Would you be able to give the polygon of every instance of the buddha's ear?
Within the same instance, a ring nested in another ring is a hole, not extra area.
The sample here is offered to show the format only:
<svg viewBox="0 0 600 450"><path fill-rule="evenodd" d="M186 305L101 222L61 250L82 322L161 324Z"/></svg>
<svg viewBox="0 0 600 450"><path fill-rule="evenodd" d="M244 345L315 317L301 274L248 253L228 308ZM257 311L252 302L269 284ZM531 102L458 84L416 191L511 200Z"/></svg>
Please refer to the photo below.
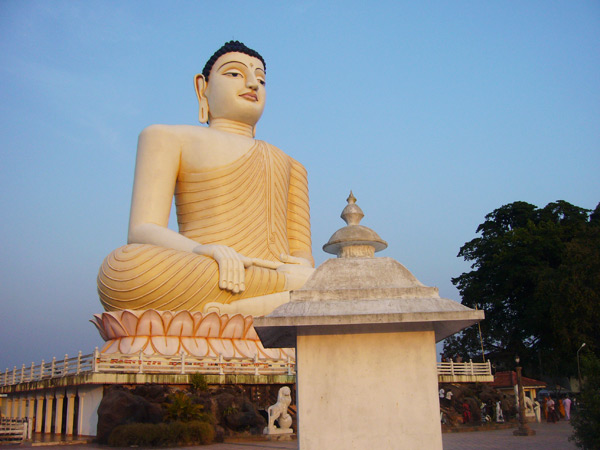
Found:
<svg viewBox="0 0 600 450"><path fill-rule="evenodd" d="M197 74L195 77L195 89L199 104L199 121L202 123L208 123L208 101L204 93L206 89L207 85L206 80L203 74Z"/></svg>

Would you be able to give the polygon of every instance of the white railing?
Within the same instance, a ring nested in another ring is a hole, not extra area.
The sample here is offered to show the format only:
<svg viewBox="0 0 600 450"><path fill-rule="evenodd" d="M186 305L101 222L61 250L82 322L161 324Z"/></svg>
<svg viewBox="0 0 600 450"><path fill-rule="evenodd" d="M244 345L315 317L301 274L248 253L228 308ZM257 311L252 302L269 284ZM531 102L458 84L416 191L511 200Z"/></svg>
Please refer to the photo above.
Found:
<svg viewBox="0 0 600 450"><path fill-rule="evenodd" d="M2 417L0 420L0 445L13 444L20 444L27 439L31 439L32 431L31 426L32 422L31 418L10 418Z"/></svg>
<svg viewBox="0 0 600 450"><path fill-rule="evenodd" d="M452 361L446 362L437 362L437 368L438 376L492 376L490 361L483 363L473 363L471 359L468 363L457 363Z"/></svg>
<svg viewBox="0 0 600 450"><path fill-rule="evenodd" d="M80 351L77 357L70 358L66 354L64 359L59 361L54 358L47 364L43 359L40 365L23 366L19 369L15 366L12 370L6 369L4 373L0 373L0 386L4 386L86 373L141 373L154 374L158 373L171 374L187 374L196 373L221 375L230 374L273 375L295 375L295 362L289 359L285 360L273 360L263 361L257 358L241 359L226 359L221 356L217 357L205 357L199 358L185 355L165 356L145 355L141 352L136 355L115 353L111 354L102 354L96 349L94 353L83 355Z"/></svg>
<svg viewBox="0 0 600 450"><path fill-rule="evenodd" d="M167 356L145 355L141 352L135 355L127 354L102 354L97 349L91 354L82 355L80 351L78 356L70 358L66 354L63 360L52 359L48 364L44 360L38 365L23 366L19 369L15 366L12 370L6 369L4 373L0 373L0 386L14 385L21 383L56 378L83 373L107 373L188 374L195 373L220 375L231 374L266 375L295 375L295 361L289 360L274 360L262 361L257 358L251 359L226 359L221 356L217 357L205 357L199 358L185 355ZM489 361L485 363L475 363L471 361L464 363L449 362L437 362L437 370L438 376L491 376L491 365Z"/></svg>

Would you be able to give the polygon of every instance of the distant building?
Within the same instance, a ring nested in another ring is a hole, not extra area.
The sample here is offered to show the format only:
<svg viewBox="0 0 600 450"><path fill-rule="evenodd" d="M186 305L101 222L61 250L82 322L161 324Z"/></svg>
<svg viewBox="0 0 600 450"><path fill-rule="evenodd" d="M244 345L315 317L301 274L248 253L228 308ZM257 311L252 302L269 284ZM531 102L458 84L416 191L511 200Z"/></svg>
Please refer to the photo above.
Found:
<svg viewBox="0 0 600 450"><path fill-rule="evenodd" d="M507 395L515 395L515 387L517 384L517 376L515 371L504 371L502 372L496 372L494 376L494 381L490 383L491 386ZM523 376L521 378L525 395L529 397L533 400L537 397L537 393L538 391L547 387L547 383Z"/></svg>

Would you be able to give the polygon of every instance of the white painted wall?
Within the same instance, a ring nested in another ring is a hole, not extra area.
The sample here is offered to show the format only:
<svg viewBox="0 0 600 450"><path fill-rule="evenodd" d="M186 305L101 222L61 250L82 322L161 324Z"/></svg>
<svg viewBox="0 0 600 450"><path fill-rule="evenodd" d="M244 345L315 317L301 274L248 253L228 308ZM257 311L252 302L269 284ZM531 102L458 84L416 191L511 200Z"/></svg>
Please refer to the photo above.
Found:
<svg viewBox="0 0 600 450"><path fill-rule="evenodd" d="M297 341L297 388L299 428L298 432L299 448L303 450L361 450L442 449L442 442L439 409L434 331L319 335L301 335L300 326Z"/></svg>

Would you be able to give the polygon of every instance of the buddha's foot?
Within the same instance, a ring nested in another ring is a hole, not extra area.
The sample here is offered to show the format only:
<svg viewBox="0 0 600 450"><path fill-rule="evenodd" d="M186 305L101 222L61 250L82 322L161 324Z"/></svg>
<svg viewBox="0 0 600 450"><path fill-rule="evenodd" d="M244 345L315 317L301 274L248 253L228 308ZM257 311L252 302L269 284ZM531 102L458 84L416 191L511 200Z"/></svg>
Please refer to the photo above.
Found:
<svg viewBox="0 0 600 450"><path fill-rule="evenodd" d="M205 304L203 311L205 313L214 312L218 314L222 314L235 315L235 314L250 315L255 317L267 315L279 306L290 301L289 291L277 293L267 295L243 299L227 304L216 302L210 302Z"/></svg>

